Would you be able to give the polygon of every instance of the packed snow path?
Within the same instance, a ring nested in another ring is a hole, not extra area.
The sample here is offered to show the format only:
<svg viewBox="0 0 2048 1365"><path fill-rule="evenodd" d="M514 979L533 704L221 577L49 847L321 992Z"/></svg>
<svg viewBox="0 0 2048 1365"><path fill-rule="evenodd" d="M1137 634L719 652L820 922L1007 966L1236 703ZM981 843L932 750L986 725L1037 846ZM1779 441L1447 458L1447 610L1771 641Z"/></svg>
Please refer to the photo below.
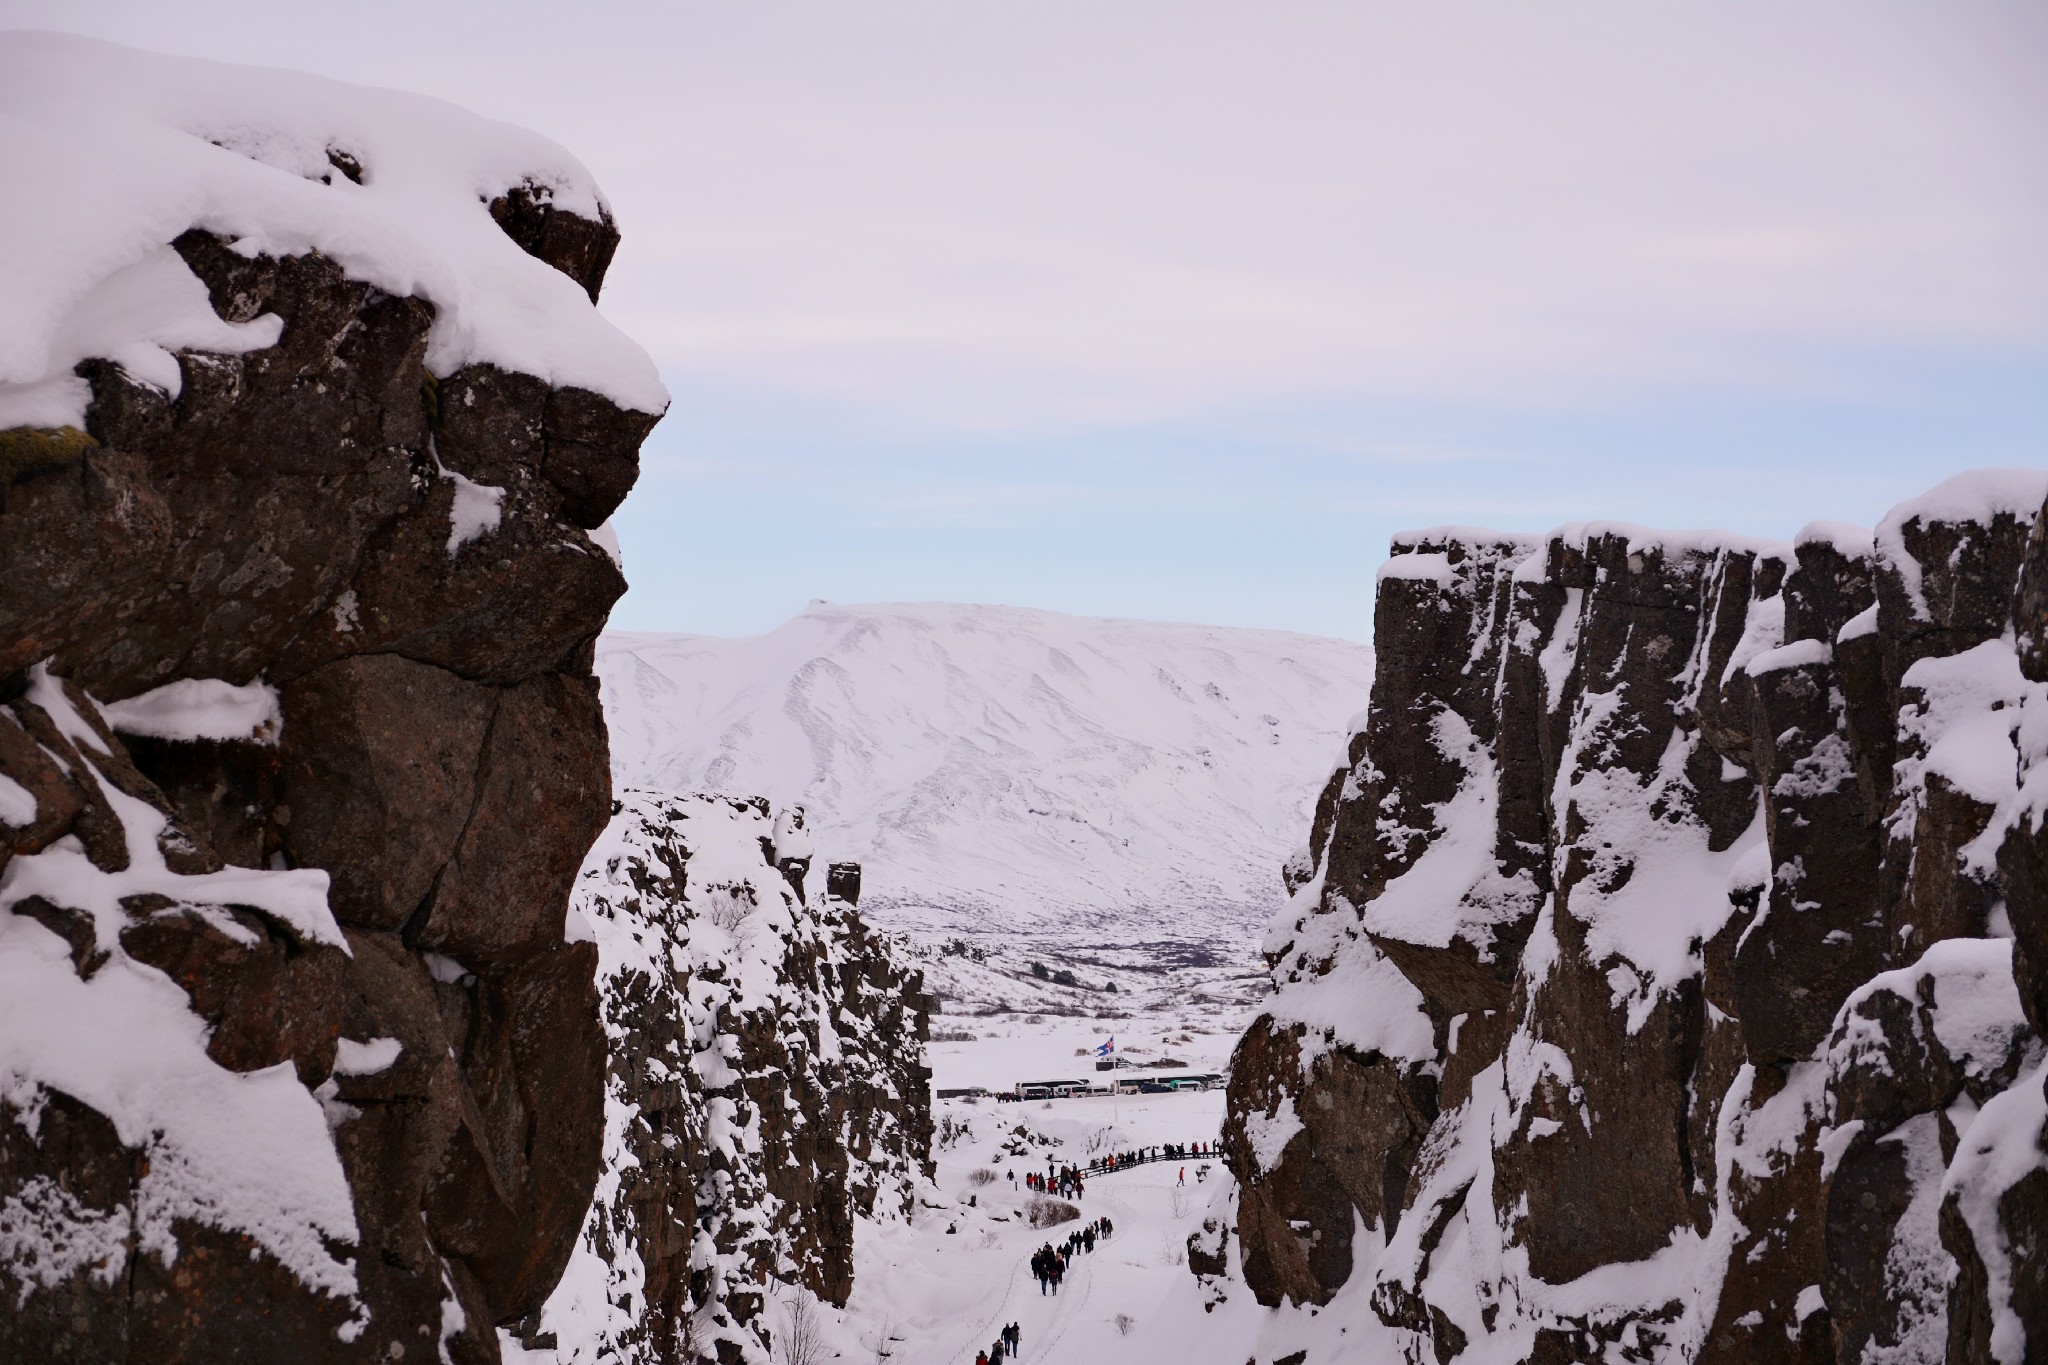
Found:
<svg viewBox="0 0 2048 1365"><path fill-rule="evenodd" d="M1116 1182L1087 1181L1077 1221L1034 1230L1024 1216L1034 1196L1023 1178L1049 1161L1086 1170L1089 1156L1167 1146L1217 1132L1224 1116L1222 1091L1077 1098L1057 1104L993 1106L986 1097L937 1100L934 1115L949 1139L938 1142L936 1184L908 1224L875 1224L856 1245L856 1285L844 1315L844 1359L887 1359L890 1365L969 1365L995 1341L1006 1322L1020 1324L1022 1365L1088 1365L1128 1358L1128 1348L1195 1286L1186 1269L1186 1240L1233 1182L1219 1164L1201 1181L1199 1159L1189 1158L1185 1188L1176 1185L1177 1164L1159 1160ZM1060 1295L1042 1295L1028 1267L1035 1251L1103 1215L1113 1220L1114 1236L1072 1259ZM1027 1040L998 1037L951 1045L957 1051L990 1053L967 1077L976 1084L997 1071L1015 1072L1008 1052ZM1066 1050L1065 1022L1047 1019L1037 1033L1036 1051ZM1197 1350L1171 1358L1206 1360L1207 1352ZM1164 1036L1144 1038L1147 1047L1165 1047ZM1175 1021L1173 1047L1186 1027Z"/></svg>
<svg viewBox="0 0 2048 1365"><path fill-rule="evenodd" d="M1108 1195L1090 1195L1083 1206L1083 1217L1078 1221L1043 1230L1039 1241L1026 1248L1013 1264L999 1301L989 1308L975 1327L952 1339L956 1343L917 1359L917 1365L972 1365L978 1351L984 1351L996 1340L1005 1324L1014 1321L1020 1325L1021 1352L1013 1359L1023 1362L1058 1361L1057 1346L1089 1304L1094 1278L1093 1261L1117 1245L1115 1236L1098 1241L1095 1252L1077 1252L1071 1259L1059 1293L1043 1294L1030 1270L1030 1259L1045 1242L1061 1243L1072 1229L1107 1215L1115 1225L1131 1226L1139 1216L1130 1203Z"/></svg>

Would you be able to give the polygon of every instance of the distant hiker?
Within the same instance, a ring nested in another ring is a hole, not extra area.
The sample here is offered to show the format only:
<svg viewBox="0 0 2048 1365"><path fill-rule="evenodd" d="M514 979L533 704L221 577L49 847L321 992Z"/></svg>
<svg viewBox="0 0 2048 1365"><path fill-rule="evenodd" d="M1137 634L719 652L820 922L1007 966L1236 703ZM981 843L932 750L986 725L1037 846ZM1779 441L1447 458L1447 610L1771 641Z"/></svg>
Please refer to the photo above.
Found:
<svg viewBox="0 0 2048 1365"><path fill-rule="evenodd" d="M1183 1186L1185 1185L1186 1171L1184 1165L1179 1171L1178 1184Z"/></svg>
<svg viewBox="0 0 2048 1365"><path fill-rule="evenodd" d="M992 1344L989 1351L989 1357L992 1365L1000 1365L1006 1354L1006 1343L999 1337L997 1341Z"/></svg>
<svg viewBox="0 0 2048 1365"><path fill-rule="evenodd" d="M1017 1354L1021 1352L1021 1327L1017 1322L1012 1322L1005 1330L1012 1354Z"/></svg>
<svg viewBox="0 0 2048 1365"><path fill-rule="evenodd" d="M991 1365L987 1352L984 1350L977 1353L975 1365Z"/></svg>

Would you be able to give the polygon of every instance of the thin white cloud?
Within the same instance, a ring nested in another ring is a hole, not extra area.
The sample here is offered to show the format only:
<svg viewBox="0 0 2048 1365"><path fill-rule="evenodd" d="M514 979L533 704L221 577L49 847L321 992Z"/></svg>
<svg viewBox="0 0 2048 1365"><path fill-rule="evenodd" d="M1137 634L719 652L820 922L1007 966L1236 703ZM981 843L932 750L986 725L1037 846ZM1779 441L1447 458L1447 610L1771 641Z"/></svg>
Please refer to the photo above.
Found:
<svg viewBox="0 0 2048 1365"><path fill-rule="evenodd" d="M558 5L356 5L315 25L257 3L178 6L15 0L16 19L432 90L556 135L600 172L628 234L606 306L676 376L861 405L931 427L986 431L1177 418L1226 406L1345 394L1481 401L1604 402L1655 391L1838 383L1815 354L1840 345L2042 347L2048 335L2048 13L2034 6L1342 4L594 5L567 23Z"/></svg>

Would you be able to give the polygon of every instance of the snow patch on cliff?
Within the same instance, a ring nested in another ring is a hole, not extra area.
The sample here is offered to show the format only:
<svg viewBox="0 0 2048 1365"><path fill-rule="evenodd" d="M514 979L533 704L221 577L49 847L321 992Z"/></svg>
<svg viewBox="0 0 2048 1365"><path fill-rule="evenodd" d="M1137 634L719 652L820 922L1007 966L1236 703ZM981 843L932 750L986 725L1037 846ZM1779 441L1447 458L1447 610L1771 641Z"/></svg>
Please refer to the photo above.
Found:
<svg viewBox="0 0 2048 1365"><path fill-rule="evenodd" d="M281 707L275 688L260 680L238 686L219 679L183 679L103 707L103 715L112 729L119 733L180 741L253 741L275 744L282 726Z"/></svg>
<svg viewBox="0 0 2048 1365"><path fill-rule="evenodd" d="M327 874L319 870L263 871L235 867L200 876L170 872L158 840L168 824L161 812L103 780L93 763L104 752L99 734L57 680L38 665L26 694L86 760L78 765L47 749L79 782L95 786L124 830L127 868L109 873L95 866L74 837L9 861L0 877L0 1093L33 1130L48 1090L65 1093L109 1118L124 1143L145 1155L135 1203L117 1238L105 1221L44 1190L17 1190L0 1214L0 1255L38 1284L68 1265L111 1279L125 1269L130 1231L136 1248L169 1264L179 1255L173 1221L183 1218L244 1233L310 1287L350 1300L358 1287L352 1266L335 1251L357 1240L353 1201L321 1104L286 1063L246 1074L226 1069L208 1056L210 1029L170 977L129 957L118 936L131 919L122 898L154 893L200 914L226 904L255 907L310 941L347 948L326 904ZM91 917L94 969L81 969L73 945L28 914L7 913L33 896Z"/></svg>

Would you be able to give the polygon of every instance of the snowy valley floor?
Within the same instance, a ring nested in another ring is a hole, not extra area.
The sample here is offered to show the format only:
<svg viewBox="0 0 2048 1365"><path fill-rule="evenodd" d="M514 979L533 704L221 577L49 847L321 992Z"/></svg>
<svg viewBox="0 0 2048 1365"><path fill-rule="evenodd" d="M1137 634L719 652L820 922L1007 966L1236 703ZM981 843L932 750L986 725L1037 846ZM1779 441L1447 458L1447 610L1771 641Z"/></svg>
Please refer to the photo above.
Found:
<svg viewBox="0 0 2048 1365"><path fill-rule="evenodd" d="M937 1187L911 1223L864 1223L858 1231L854 1293L844 1314L830 1314L826 1359L904 1365L969 1365L1009 1321L1021 1324L1024 1362L1189 1361L1207 1356L1167 1355L1146 1346L1162 1313L1203 1318L1186 1265L1185 1241L1230 1179L1221 1162L1213 1158L1146 1165L1087 1181L1079 1222L1035 1230L1025 1221L1025 1174L1052 1161L1083 1166L1098 1153L1166 1143L1214 1142L1222 1121L1224 1095L1217 1091L1000 1104L991 1099L938 1101ZM1196 1071L1220 1071L1239 1032L1238 1010L1186 1004L1113 1020L1028 1016L933 1020L936 1032L974 1032L975 1038L934 1042L929 1050L935 1088L1007 1085L1022 1078L1096 1078L1091 1057L1076 1056L1115 1032L1118 1048L1137 1064L1169 1053ZM1114 1221L1115 1236L1076 1258L1059 1296L1042 1296L1027 1263L1037 1247L1103 1215ZM995 1172L994 1183L975 1184L976 1171Z"/></svg>

